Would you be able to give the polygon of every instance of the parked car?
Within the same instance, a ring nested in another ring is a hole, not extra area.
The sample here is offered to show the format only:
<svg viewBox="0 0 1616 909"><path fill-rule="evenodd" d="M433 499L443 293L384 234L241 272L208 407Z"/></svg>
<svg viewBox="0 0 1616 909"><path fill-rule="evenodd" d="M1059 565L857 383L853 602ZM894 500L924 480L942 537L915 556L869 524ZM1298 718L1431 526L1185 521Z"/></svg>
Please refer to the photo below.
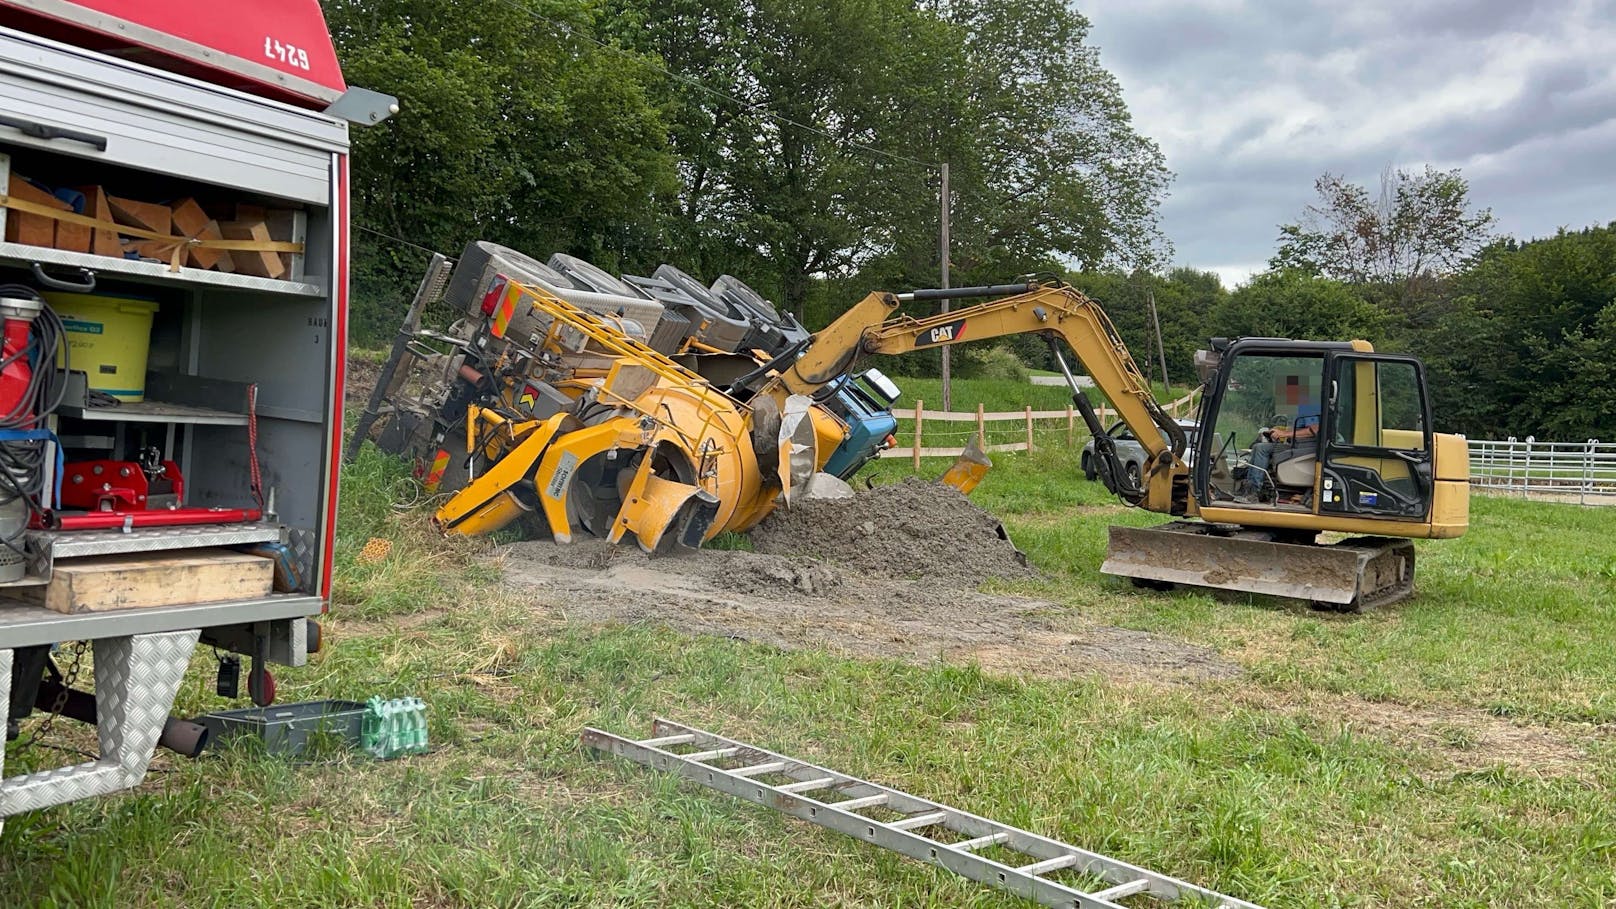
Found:
<svg viewBox="0 0 1616 909"><path fill-rule="evenodd" d="M1124 471L1131 482L1137 487L1142 473L1142 465L1147 456L1143 447L1126 424L1119 421L1107 429L1107 433L1113 440L1118 456L1124 464ZM1193 419L1179 419L1177 424L1184 429L1186 440L1185 461L1192 466L1199 424ZM1091 438L1085 445L1081 454L1081 468L1085 478L1092 481L1098 478L1097 470L1094 460L1094 442Z"/></svg>

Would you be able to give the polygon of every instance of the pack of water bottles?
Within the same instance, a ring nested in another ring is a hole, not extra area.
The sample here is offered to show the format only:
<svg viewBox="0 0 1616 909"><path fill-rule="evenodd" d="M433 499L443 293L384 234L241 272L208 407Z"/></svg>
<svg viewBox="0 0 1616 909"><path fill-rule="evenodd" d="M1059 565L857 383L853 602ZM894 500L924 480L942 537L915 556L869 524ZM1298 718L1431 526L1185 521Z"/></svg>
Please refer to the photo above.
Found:
<svg viewBox="0 0 1616 909"><path fill-rule="evenodd" d="M425 753L428 749L428 735L425 704L420 698L409 697L385 700L378 696L368 699L362 722L360 747L378 759L390 759L404 755Z"/></svg>

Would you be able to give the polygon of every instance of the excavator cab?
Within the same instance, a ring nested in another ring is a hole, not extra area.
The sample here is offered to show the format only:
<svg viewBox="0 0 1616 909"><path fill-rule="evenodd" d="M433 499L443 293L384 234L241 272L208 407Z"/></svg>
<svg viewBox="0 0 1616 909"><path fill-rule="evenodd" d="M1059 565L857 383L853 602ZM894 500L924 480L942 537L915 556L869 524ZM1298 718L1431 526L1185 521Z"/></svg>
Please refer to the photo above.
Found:
<svg viewBox="0 0 1616 909"><path fill-rule="evenodd" d="M1148 528L1112 526L1104 573L1129 578L1141 586L1185 584L1307 600L1322 608L1357 610L1402 599L1413 592L1414 539L1459 537L1468 526L1468 453L1463 438L1433 432L1423 367L1417 359L1376 354L1367 342L1317 342L1276 339L1214 340L1213 349L1196 356L1204 386L1195 451L1188 473L1198 521L1179 521ZM1323 532L1349 536L1319 539Z"/></svg>
<svg viewBox="0 0 1616 909"><path fill-rule="evenodd" d="M1425 521L1431 513L1435 491L1431 424L1422 364L1413 358L1375 354L1365 342L1305 342L1269 339L1248 339L1227 343L1218 355L1203 401L1200 434L1192 484L1203 510L1238 509L1248 523L1257 511L1403 521Z"/></svg>

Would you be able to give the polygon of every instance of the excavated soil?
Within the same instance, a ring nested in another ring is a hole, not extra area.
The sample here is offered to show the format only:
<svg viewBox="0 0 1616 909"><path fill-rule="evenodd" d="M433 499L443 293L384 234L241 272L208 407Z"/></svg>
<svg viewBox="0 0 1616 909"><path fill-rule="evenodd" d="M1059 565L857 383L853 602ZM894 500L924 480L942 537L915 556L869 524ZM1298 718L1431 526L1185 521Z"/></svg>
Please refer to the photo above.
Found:
<svg viewBox="0 0 1616 909"><path fill-rule="evenodd" d="M912 579L975 586L991 578L1025 578L1035 574L1005 534L999 521L954 488L911 476L901 482L862 490L852 499L815 500L777 511L749 534L756 553L791 557L809 556L831 562L854 573L894 579Z"/></svg>
<svg viewBox="0 0 1616 909"><path fill-rule="evenodd" d="M994 519L952 488L914 480L868 490L848 499L809 502L771 518L751 534L755 552L705 549L652 558L633 547L588 541L567 546L527 541L503 547L500 554L507 578L581 623L655 623L689 633L721 635L790 649L813 648L920 663L975 663L993 672L1045 676L1164 676L1197 679L1237 676L1240 670L1208 649L1145 633L1093 624L1048 601L978 592L984 580L1035 577Z"/></svg>

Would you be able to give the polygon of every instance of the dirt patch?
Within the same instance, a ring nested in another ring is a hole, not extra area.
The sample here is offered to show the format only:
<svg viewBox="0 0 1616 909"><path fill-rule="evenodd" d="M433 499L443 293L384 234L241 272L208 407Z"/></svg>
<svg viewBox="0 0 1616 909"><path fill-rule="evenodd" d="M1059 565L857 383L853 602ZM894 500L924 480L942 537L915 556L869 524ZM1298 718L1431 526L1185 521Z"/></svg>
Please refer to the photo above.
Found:
<svg viewBox="0 0 1616 909"><path fill-rule="evenodd" d="M1342 731L1422 752L1436 759L1432 778L1439 778L1453 772L1481 771L1497 767L1539 776L1587 776L1591 767L1584 744L1607 734L1593 727L1523 725L1474 707L1421 706L1366 700L1357 696L1316 691L1279 691L1261 688L1244 688L1222 694L1229 704L1301 718L1329 732Z"/></svg>
<svg viewBox="0 0 1616 909"><path fill-rule="evenodd" d="M1399 743L1416 745L1440 753L1461 770L1479 770L1500 765L1528 773L1551 776L1578 775L1589 769L1587 756L1578 744L1556 731L1544 727L1519 725L1479 710L1458 708L1435 709L1341 697L1321 700L1317 705L1348 727Z"/></svg>
<svg viewBox="0 0 1616 909"><path fill-rule="evenodd" d="M561 547L548 542L522 542L503 547L499 556L511 584L525 586L578 622L654 622L688 633L720 635L790 649L820 648L857 656L897 659L915 663L975 663L997 673L1061 677L1094 674L1202 679L1236 677L1241 671L1208 648L1089 622L1066 607L1030 598L980 593L976 588L988 578L1027 578L1036 575L999 531L997 522L955 490L917 481L874 488L850 499L810 503L771 519L752 536L756 552L707 549L652 558L632 547L589 541Z"/></svg>
<svg viewBox="0 0 1616 909"><path fill-rule="evenodd" d="M530 588L564 612L569 622L652 622L692 634L714 634L789 649L820 648L857 656L898 659L914 663L976 663L992 671L1012 675L1073 676L1099 672L1109 675L1173 675L1195 678L1236 677L1240 670L1203 648L1144 633L1088 623L1056 604L1028 598L985 594L935 579L917 581L858 572L814 557L708 550L654 559L634 549L593 541L562 547L546 542L511 543L500 552L509 582Z"/></svg>
<svg viewBox="0 0 1616 909"><path fill-rule="evenodd" d="M383 364L367 359L350 356L346 362L344 401L353 404L357 404L362 408L368 401L370 395L376 384Z"/></svg>

